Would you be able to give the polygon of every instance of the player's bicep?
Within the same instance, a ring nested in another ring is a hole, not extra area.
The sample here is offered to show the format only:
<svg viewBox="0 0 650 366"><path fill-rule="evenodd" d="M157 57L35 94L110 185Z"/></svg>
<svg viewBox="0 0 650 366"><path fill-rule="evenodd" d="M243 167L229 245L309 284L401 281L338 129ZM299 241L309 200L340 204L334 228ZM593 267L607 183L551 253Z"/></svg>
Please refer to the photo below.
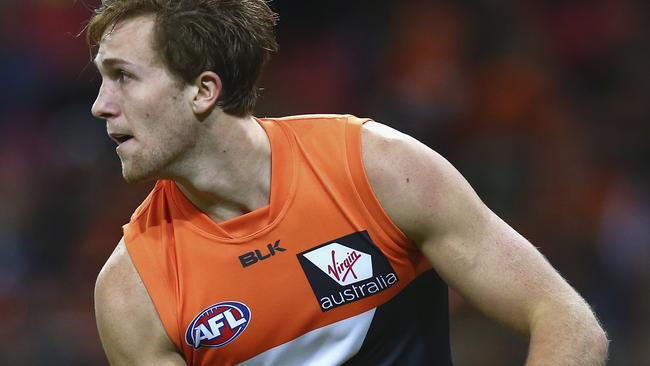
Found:
<svg viewBox="0 0 650 366"><path fill-rule="evenodd" d="M459 172L445 159L424 145L407 136L380 124L370 122L363 127L362 146L364 163L372 187L385 210L398 227L417 244L436 270L447 283L487 314L519 330L527 331L534 315L545 303L557 299L564 301L574 295L571 289L562 279L535 248L487 208Z"/></svg>
<svg viewBox="0 0 650 366"><path fill-rule="evenodd" d="M186 364L167 336L147 292L130 260L122 239L99 274L95 288L95 310L98 329L103 348L111 365L168 365L173 366Z"/></svg>

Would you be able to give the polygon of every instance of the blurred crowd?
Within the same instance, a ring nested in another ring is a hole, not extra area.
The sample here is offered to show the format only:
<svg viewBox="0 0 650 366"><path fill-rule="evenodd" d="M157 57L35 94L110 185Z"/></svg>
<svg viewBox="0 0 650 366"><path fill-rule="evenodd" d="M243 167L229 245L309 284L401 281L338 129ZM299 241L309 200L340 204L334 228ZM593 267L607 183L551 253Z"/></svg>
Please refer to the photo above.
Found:
<svg viewBox="0 0 650 366"><path fill-rule="evenodd" d="M280 47L263 78L263 91L256 113L260 117L307 113L348 113L375 119L411 134L448 158L465 176L491 208L529 239L591 304L612 339L610 365L650 365L650 77L650 3L642 0L488 0L330 1L320 2L274 0L271 4L280 14L278 33ZM0 5L0 267L0 365L105 365L95 326L92 294L95 277L121 236L121 228L152 185L127 185L122 181L113 143L105 136L105 124L89 114L100 81L82 37L77 36L98 1L50 0L1 0ZM526 352L526 341L481 316L452 291L452 351L457 365L522 365Z"/></svg>

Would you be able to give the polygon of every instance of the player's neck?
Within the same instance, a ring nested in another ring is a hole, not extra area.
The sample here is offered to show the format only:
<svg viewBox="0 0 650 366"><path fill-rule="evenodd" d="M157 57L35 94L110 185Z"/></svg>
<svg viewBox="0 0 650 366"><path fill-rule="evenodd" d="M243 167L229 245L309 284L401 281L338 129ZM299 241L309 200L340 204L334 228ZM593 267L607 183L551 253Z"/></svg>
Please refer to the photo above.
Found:
<svg viewBox="0 0 650 366"><path fill-rule="evenodd" d="M263 128L251 117L239 118L222 114L207 130L190 162L191 166L174 179L178 184L180 189L191 202L217 222L241 215L267 205L270 198L271 152L270 142Z"/></svg>

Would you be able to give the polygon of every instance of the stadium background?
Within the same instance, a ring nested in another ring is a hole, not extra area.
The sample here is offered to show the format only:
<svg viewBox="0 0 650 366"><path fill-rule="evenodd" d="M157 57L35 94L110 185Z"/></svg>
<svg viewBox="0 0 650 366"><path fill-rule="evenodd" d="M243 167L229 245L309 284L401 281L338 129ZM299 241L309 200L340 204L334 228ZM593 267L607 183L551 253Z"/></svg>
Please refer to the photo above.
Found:
<svg viewBox="0 0 650 366"><path fill-rule="evenodd" d="M610 365L650 365L650 127L650 53L649 2L622 0L562 1L542 0L390 1L330 1L317 2L277 0L272 3L281 16L278 32L281 47L264 78L264 92L256 114L262 116L320 112L366 115L414 135L447 157L468 179L488 205L532 241L593 306L612 339ZM71 0L0 0L0 321L0 363L7 365L105 365L92 312L92 290L96 274L120 237L120 228L151 185L128 186L121 180L118 160L102 122L92 118L89 111L99 83L83 41L75 37L90 13L84 3ZM451 294L452 346L456 365L521 365L525 356L525 341L480 316L458 296Z"/></svg>

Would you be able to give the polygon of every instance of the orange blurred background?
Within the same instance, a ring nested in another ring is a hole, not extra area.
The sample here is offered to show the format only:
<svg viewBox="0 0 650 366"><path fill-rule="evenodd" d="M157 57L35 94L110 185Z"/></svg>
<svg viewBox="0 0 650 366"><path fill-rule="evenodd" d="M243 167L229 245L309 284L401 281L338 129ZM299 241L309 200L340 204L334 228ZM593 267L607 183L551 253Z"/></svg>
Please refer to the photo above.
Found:
<svg viewBox="0 0 650 366"><path fill-rule="evenodd" d="M456 166L493 210L532 241L594 308L612 339L610 365L650 365L650 52L650 3L641 0L497 1L493 0L329 1L317 5L312 2L276 0L271 3L281 17L278 32L280 47L262 81L263 92L256 115L271 116L305 113L349 113L374 119L413 135L445 156ZM95 276L121 236L121 228L151 186L124 184L113 144L105 134L105 124L89 115L99 81L82 38L76 37L98 1L48 0L0 0L0 309L0 363L8 365L106 365L95 327L92 294ZM452 349L456 365L522 365L526 352L526 342L513 333L487 320L452 292Z"/></svg>

